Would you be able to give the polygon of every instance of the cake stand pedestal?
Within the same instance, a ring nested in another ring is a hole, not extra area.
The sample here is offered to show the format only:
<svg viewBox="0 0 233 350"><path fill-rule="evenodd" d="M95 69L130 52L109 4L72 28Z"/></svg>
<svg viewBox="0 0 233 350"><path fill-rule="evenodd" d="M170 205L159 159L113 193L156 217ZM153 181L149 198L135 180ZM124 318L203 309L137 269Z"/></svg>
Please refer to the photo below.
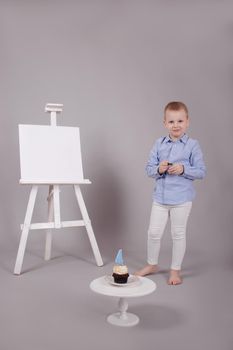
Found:
<svg viewBox="0 0 233 350"><path fill-rule="evenodd" d="M127 313L128 305L128 303L125 298L119 298L118 304L119 308L119 312L118 312L111 314L107 317L107 321L112 324L114 325L121 326L133 326L139 323L139 317L136 315L132 313Z"/></svg>
<svg viewBox="0 0 233 350"><path fill-rule="evenodd" d="M126 298L144 296L149 294L156 290L156 284L151 280L145 277L138 277L137 283L126 285L121 285L117 286L115 285L111 285L107 280L105 275L92 281L90 285L91 290L97 293L102 295L119 297L118 305L119 311L111 314L107 317L107 321L112 324L118 326L128 327L133 326L139 323L139 317L132 313L127 313L128 307L128 303Z"/></svg>

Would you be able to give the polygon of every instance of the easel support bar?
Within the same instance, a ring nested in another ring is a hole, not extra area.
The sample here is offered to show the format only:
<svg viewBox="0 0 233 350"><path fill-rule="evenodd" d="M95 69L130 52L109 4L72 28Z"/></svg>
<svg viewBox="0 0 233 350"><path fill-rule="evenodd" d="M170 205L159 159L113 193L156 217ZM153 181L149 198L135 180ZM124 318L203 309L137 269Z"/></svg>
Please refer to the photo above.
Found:
<svg viewBox="0 0 233 350"><path fill-rule="evenodd" d="M41 229L56 229L55 223L53 222L49 222L51 223L35 223L28 226L28 229L32 230ZM61 226L59 227L63 228L72 227L76 227L85 226L85 224L83 220L74 220L72 221L65 221L61 222ZM25 226L23 223L21 226L21 229L22 231Z"/></svg>

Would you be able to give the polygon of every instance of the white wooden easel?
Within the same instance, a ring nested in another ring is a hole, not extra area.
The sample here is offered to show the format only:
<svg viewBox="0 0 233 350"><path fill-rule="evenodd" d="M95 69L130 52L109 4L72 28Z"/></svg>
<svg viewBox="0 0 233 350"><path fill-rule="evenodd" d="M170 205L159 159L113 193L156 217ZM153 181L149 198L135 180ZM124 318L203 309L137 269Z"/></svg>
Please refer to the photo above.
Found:
<svg viewBox="0 0 233 350"><path fill-rule="evenodd" d="M103 263L90 220L81 191L80 186L82 184L90 184L90 180L82 180L84 181L72 184L74 188L76 198L79 205L82 217L82 220L65 221L61 221L60 212L60 201L59 192L60 194L59 186L65 184L71 184L69 183L52 183L42 182L34 183L21 181L20 183L32 185L26 212L24 223L21 227L22 231L15 265L14 274L19 275L21 272L29 231L35 229L46 229L45 257L44 255L45 260L50 260L51 256L52 234L52 229L58 229L68 227L72 227L85 226L87 231L88 236L93 251L97 266L102 266ZM33 212L39 185L45 185L49 185L48 206L48 222L44 223L31 223L32 216ZM63 105L61 104L47 104L45 110L45 111L50 113L52 126L56 126L56 113L61 113Z"/></svg>

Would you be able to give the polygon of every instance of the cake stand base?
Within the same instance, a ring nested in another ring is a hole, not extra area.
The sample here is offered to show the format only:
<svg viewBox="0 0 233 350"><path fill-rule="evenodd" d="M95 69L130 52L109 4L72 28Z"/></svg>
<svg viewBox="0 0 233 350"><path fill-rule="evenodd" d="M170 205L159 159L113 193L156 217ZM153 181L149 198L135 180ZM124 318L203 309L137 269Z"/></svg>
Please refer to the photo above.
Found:
<svg viewBox="0 0 233 350"><path fill-rule="evenodd" d="M107 321L113 325L127 327L133 326L139 323L139 318L137 315L130 313L125 312L124 317L122 317L122 313L121 312L117 312L112 314L107 317Z"/></svg>

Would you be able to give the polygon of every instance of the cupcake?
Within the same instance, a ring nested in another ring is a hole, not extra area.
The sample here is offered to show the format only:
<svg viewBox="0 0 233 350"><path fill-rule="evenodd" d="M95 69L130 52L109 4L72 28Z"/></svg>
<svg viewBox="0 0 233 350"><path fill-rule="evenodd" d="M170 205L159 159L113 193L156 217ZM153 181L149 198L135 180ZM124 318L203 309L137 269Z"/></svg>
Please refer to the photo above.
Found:
<svg viewBox="0 0 233 350"><path fill-rule="evenodd" d="M129 276L128 271L128 267L125 265L124 264L122 254L122 249L120 249L117 254L116 258L115 259L115 264L113 267L113 273L112 275L114 279L114 282L117 283L122 284L127 283L128 278Z"/></svg>

